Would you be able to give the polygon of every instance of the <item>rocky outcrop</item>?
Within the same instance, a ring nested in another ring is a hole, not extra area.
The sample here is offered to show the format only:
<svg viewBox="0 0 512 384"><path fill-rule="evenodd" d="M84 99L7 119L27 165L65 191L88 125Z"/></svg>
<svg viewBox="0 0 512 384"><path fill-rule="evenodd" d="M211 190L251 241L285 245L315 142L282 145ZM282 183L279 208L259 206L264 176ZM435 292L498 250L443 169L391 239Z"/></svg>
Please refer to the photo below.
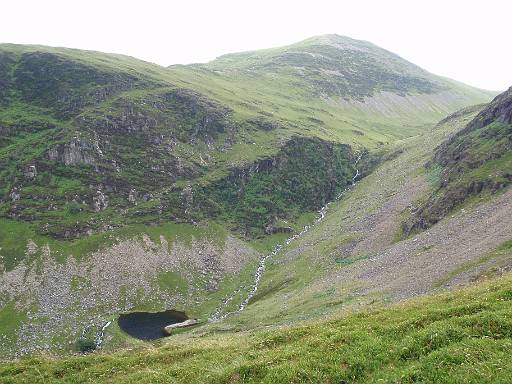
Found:
<svg viewBox="0 0 512 384"><path fill-rule="evenodd" d="M107 196L103 193L101 189L96 190L96 194L93 198L93 207L95 212L99 212L107 208L109 203L108 196Z"/></svg>
<svg viewBox="0 0 512 384"><path fill-rule="evenodd" d="M137 197L138 195L136 189L134 189L132 188L129 193L128 198L128 202L132 205L137 205Z"/></svg>
<svg viewBox="0 0 512 384"><path fill-rule="evenodd" d="M191 186L189 185L187 185L181 192L181 199L184 205L187 209L191 206L194 200L193 195L193 190Z"/></svg>
<svg viewBox="0 0 512 384"><path fill-rule="evenodd" d="M481 112L468 125L460 134L463 134L475 129L483 127L493 122L498 122L506 124L512 124L512 86L506 91L499 95Z"/></svg>
<svg viewBox="0 0 512 384"><path fill-rule="evenodd" d="M413 211L410 219L403 223L403 231L405 236L430 227L445 217L456 208L462 204L470 197L486 192L493 194L512 184L512 172L506 159L512 152L512 87L498 96L484 108L463 128L439 146L435 152L433 160L427 164L431 173L438 172L439 182L435 191L417 209ZM489 164L493 164L491 171L483 169ZM443 123L450 123L450 118L446 118ZM451 119L457 118L455 113Z"/></svg>
<svg viewBox="0 0 512 384"><path fill-rule="evenodd" d="M170 335L172 334L174 330L182 328L184 328L199 324L199 321L196 319L189 319L182 322L168 325L169 326L165 326L163 330L165 334Z"/></svg>
<svg viewBox="0 0 512 384"><path fill-rule="evenodd" d="M90 142L79 139L75 139L67 144L61 144L48 150L48 160L60 162L66 165L76 165L83 164L92 165L96 164L96 155L97 157L96 149Z"/></svg>
<svg viewBox="0 0 512 384"><path fill-rule="evenodd" d="M113 94L103 95L111 100L111 108L89 106L86 112L76 111L77 115L62 126L41 122L42 130L47 132L44 140L37 139L37 148L17 148L10 156L0 160L0 168L5 168L0 185L5 185L5 192L0 186L0 201L8 201L11 206L4 210L10 217L35 223L44 220L44 228L41 232L57 238L74 238L83 234L102 231L98 225L84 222L85 216L76 219L83 221L63 223L57 218L51 220L43 219L47 211L61 212L61 216L87 211L100 212L111 206L117 214L129 214L146 223L164 211L168 214L161 220L191 221L184 212L193 204L191 188L183 190L183 205L179 204L181 190L175 190L172 185L179 179L190 180L201 175L212 158L208 148L217 145L225 149L229 147L238 128L231 118L231 110L195 92L177 88L167 87L138 93L137 97ZM166 195L160 203L131 212L127 210L140 206L139 200L159 199L162 194ZM11 134L18 134L24 131L7 126L6 131L7 135L0 138L9 142ZM200 142L199 151L183 151L183 147ZM47 81L51 87L56 86L51 79L40 79L41 83ZM30 101L37 104L37 97L27 95ZM21 165L9 170L10 165L16 162ZM21 120L18 124L31 125ZM143 216L152 217L144 221ZM73 76L80 76L79 70Z"/></svg>
<svg viewBox="0 0 512 384"><path fill-rule="evenodd" d="M14 189L10 192L9 196L13 203L19 200L21 196L17 188L12 188Z"/></svg>
<svg viewBox="0 0 512 384"><path fill-rule="evenodd" d="M35 165L29 165L25 167L24 173L24 177L29 180L33 180L37 175L37 169Z"/></svg>

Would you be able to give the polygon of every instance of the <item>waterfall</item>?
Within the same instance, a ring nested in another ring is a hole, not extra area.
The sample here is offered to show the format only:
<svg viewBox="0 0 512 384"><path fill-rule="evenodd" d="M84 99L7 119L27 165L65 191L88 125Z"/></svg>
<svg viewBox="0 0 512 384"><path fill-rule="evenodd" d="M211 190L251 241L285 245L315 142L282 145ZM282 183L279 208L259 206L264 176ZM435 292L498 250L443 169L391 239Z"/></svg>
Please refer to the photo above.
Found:
<svg viewBox="0 0 512 384"><path fill-rule="evenodd" d="M104 340L105 332L106 328L111 324L111 321L107 321L102 327L101 330L97 333L95 341L96 348L99 349L101 346Z"/></svg>

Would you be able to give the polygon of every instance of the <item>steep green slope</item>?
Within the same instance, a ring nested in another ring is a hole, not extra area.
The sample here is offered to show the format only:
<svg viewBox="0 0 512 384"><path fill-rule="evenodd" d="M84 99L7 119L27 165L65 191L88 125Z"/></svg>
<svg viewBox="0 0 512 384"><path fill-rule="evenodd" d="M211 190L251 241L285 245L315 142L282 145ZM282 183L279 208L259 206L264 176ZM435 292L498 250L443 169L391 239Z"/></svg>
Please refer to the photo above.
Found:
<svg viewBox="0 0 512 384"><path fill-rule="evenodd" d="M512 88L498 96L463 129L444 143L437 149L433 161L427 164L429 171L437 178L437 188L404 225L404 230L406 234L427 228L436 223L454 209L473 198L490 194L495 194L509 185L512 181Z"/></svg>
<svg viewBox="0 0 512 384"><path fill-rule="evenodd" d="M79 54L75 51L17 47L6 46L2 58L6 86L0 113L2 138L0 153L1 171L0 207L3 216L30 224L39 235L60 239L73 239L104 231L105 226L118 227L133 223L155 223L169 221L190 222L225 214L227 209L203 209L206 200L211 200L212 180L221 185L233 180L230 175L256 169L262 154L271 165L274 158L294 157L291 153L280 154L279 147L292 138L282 137L268 146L260 145L259 137L272 142L278 133L268 134L268 130L274 130L274 123L258 120L247 122L236 120L231 109L195 91L172 86L164 68L156 75L150 71L151 66L128 58L105 56L102 62L95 53ZM261 224L232 215L233 225L263 231L263 225L273 225L274 212L261 218ZM314 194L302 196L309 209L316 209L335 193L330 192L319 200ZM334 144L344 152L344 164L334 164L339 167L348 165L352 156L350 148ZM191 194L202 196L200 207L192 206ZM333 145L311 140L312 148ZM22 255L8 251L7 257L20 259ZM317 174L324 164L318 163L311 170ZM236 147L243 141L249 150ZM221 199L209 205L225 204ZM336 183L345 184L347 180L337 179ZM290 215L281 209L283 219ZM223 188L215 193L221 198ZM319 179L325 185L332 181ZM287 202L293 205L289 195Z"/></svg>
<svg viewBox="0 0 512 384"><path fill-rule="evenodd" d="M223 334L193 339L177 336L156 348L139 347L128 352L56 359L38 357L3 364L0 368L0 383L88 382L145 383L181 382L186 383L283 383L338 382L365 383L395 382L450 383L458 382L479 383L509 383L512 379L512 358L509 352L512 345L512 315L510 301L512 297L512 278L508 275L500 279L482 283L476 287L401 304L388 309L361 312L308 325L253 333Z"/></svg>

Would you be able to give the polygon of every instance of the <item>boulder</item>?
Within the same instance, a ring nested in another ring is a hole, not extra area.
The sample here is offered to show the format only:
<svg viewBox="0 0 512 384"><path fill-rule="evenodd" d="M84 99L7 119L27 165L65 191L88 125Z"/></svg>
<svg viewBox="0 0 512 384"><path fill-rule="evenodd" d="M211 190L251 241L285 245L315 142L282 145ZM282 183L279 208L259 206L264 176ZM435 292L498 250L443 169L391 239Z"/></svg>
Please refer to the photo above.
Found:
<svg viewBox="0 0 512 384"><path fill-rule="evenodd" d="M182 322L173 324L166 326L165 326L163 330L165 334L170 335L174 329L181 328L183 328L198 324L200 322L196 319L189 319Z"/></svg>

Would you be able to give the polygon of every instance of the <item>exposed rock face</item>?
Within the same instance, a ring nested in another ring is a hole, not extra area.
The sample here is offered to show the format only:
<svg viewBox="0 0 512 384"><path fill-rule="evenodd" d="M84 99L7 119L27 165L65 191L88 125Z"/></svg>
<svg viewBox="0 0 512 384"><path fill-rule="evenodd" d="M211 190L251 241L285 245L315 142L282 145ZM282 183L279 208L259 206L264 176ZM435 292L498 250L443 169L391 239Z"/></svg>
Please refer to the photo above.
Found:
<svg viewBox="0 0 512 384"><path fill-rule="evenodd" d="M193 202L193 191L191 186L189 185L182 190L181 195L183 201L186 206L189 207Z"/></svg>
<svg viewBox="0 0 512 384"><path fill-rule="evenodd" d="M60 145L49 150L48 153L48 159L52 161L56 161L64 163L66 165L70 165L87 164L91 165L95 164L95 157L94 155L95 149L89 142L77 139L68 144Z"/></svg>
<svg viewBox="0 0 512 384"><path fill-rule="evenodd" d="M182 322L169 325L164 327L164 331L167 335L171 335L173 330L181 328L189 327L195 325L196 325L200 322L196 319L189 319Z"/></svg>
<svg viewBox="0 0 512 384"><path fill-rule="evenodd" d="M135 189L131 189L129 193L128 198L129 203L133 205L137 205L137 191Z"/></svg>
<svg viewBox="0 0 512 384"><path fill-rule="evenodd" d="M96 190L96 194L93 198L93 203L94 211L97 212L101 211L107 208L109 203L108 196L107 196L100 190Z"/></svg>
<svg viewBox="0 0 512 384"><path fill-rule="evenodd" d="M37 170L35 165L30 165L25 168L24 175L26 179L30 180L34 179L37 175Z"/></svg>
<svg viewBox="0 0 512 384"><path fill-rule="evenodd" d="M512 124L512 86L506 91L499 95L480 113L474 119L461 134L465 133L469 131L483 127L495 121L507 124Z"/></svg>
<svg viewBox="0 0 512 384"><path fill-rule="evenodd" d="M20 195L17 188L14 188L9 195L9 196L13 202L15 202L19 200L21 196Z"/></svg>
<svg viewBox="0 0 512 384"><path fill-rule="evenodd" d="M292 233L293 231L293 229L291 227L287 226L284 227L280 226L276 226L272 224L270 224L265 227L265 233L269 235L279 233Z"/></svg>

